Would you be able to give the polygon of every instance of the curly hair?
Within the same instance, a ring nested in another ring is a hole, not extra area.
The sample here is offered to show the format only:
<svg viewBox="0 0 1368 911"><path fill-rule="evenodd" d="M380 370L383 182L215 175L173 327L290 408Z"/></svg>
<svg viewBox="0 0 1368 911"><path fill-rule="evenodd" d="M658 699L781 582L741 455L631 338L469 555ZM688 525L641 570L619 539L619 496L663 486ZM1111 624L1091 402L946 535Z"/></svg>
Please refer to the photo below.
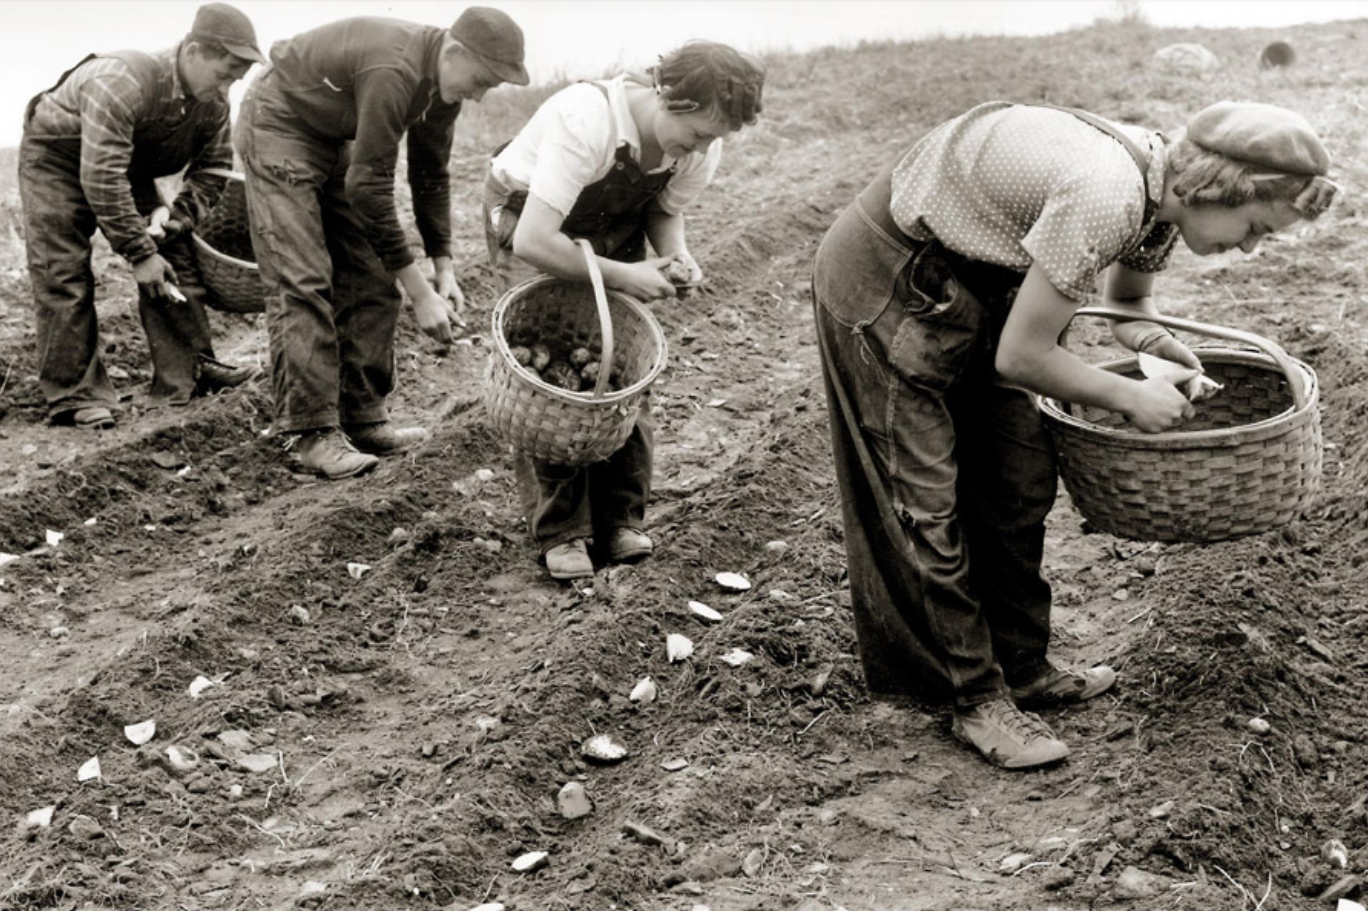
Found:
<svg viewBox="0 0 1368 911"><path fill-rule="evenodd" d="M650 69L657 91L669 110L680 112L699 110L707 111L727 121L732 131L755 122L763 109L762 93L765 74L762 66L752 58L724 44L702 40L692 40L660 59L659 64Z"/></svg>
<svg viewBox="0 0 1368 911"><path fill-rule="evenodd" d="M1185 138L1181 138L1168 149L1168 166L1174 177L1172 185L1173 192L1184 205L1207 203L1236 207L1252 201L1275 202L1280 201L1293 202L1314 178L1293 174L1271 174L1216 152L1212 152Z"/></svg>

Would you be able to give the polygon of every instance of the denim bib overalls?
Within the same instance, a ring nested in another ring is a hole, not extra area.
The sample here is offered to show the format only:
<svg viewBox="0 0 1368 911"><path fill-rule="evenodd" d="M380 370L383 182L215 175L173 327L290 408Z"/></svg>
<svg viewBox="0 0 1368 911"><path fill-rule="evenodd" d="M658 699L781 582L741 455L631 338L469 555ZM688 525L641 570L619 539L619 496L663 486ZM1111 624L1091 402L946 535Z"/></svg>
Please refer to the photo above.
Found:
<svg viewBox="0 0 1368 911"><path fill-rule="evenodd" d="M565 466L515 455L522 507L532 537L542 552L580 537L605 542L615 527L642 529L652 481L655 424L648 394L642 396L636 424L624 445L606 460L581 467ZM600 180L583 188L560 230L573 239L587 238L597 254L620 262L644 260L646 249L645 229L648 207L673 176L673 168L648 175L631 156L629 145L618 146L611 170ZM538 273L511 253L512 235L526 199L526 191L511 191L490 174L483 199L489 260L505 289ZM605 93L602 84L590 83Z"/></svg>

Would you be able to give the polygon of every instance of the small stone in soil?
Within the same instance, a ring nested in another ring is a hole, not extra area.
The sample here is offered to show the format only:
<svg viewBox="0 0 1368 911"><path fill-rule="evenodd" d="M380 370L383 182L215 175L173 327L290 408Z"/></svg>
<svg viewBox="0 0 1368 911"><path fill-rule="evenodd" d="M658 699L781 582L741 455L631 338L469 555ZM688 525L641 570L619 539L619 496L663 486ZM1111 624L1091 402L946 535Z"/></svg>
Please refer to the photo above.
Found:
<svg viewBox="0 0 1368 911"><path fill-rule="evenodd" d="M512 868L515 872L526 873L535 871L547 865L549 856L547 852L535 851L521 855L513 861Z"/></svg>
<svg viewBox="0 0 1368 911"><path fill-rule="evenodd" d="M661 845L666 843L665 837L646 826L629 820L623 824L622 830L623 834L628 836L643 844L650 845Z"/></svg>
<svg viewBox="0 0 1368 911"><path fill-rule="evenodd" d="M573 820L589 815L593 809L593 804L584 786L579 782L573 781L565 784L558 793L557 800L558 808L563 818Z"/></svg>

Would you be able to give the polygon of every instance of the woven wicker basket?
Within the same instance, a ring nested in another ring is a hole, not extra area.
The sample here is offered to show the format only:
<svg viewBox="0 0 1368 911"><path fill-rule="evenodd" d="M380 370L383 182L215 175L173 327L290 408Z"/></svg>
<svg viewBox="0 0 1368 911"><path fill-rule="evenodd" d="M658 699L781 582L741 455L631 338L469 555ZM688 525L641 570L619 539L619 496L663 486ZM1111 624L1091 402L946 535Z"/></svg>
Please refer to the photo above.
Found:
<svg viewBox="0 0 1368 911"><path fill-rule="evenodd" d="M1042 418L1054 441L1065 486L1079 512L1098 530L1137 540L1171 542L1210 542L1263 532L1292 522L1307 508L1318 489L1323 464L1317 377L1310 367L1287 356L1278 345L1251 333L1166 317L1142 317L1162 325L1248 345L1256 352L1215 346L1198 349L1207 376L1226 387L1211 398L1195 403L1196 416L1178 431L1151 434L1138 431L1120 415L1103 409L1072 405L1047 398L1041 400ZM1099 365L1105 370L1140 378L1137 357L1128 357ZM1103 308L1084 308L1077 313L1131 321L1137 316Z"/></svg>
<svg viewBox="0 0 1368 911"><path fill-rule="evenodd" d="M218 202L192 233L197 259L205 284L211 292L208 303L217 309L248 314L265 310L264 290L252 246L247 213L244 176L238 172L212 168L203 172L227 177L224 190Z"/></svg>
<svg viewBox="0 0 1368 911"><path fill-rule="evenodd" d="M517 285L503 295L493 312L494 351L489 359L484 388L484 403L491 426L518 451L543 461L572 466L605 460L625 443L636 422L641 399L666 363L667 347L661 327L647 308L626 294L605 291L591 246L580 240L591 274L591 284L541 277ZM601 370L594 391L571 392L551 385L515 360L509 346L542 340L554 351L580 347L599 348L603 365L619 365L621 389L608 390L610 369Z"/></svg>

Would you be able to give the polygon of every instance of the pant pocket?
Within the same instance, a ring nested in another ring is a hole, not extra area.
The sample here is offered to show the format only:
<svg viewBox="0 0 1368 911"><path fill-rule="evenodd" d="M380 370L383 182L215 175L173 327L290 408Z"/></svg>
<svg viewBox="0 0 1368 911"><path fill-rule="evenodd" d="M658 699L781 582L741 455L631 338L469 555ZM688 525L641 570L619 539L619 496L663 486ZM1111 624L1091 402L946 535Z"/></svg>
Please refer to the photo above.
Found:
<svg viewBox="0 0 1368 911"><path fill-rule="evenodd" d="M857 202L847 208L824 236L815 258L813 284L816 300L835 321L848 328L858 328L873 322L885 313L895 294L898 278L910 257L909 250L886 235L874 225Z"/></svg>
<svg viewBox="0 0 1368 911"><path fill-rule="evenodd" d="M908 381L935 391L944 392L955 386L980 354L986 349L985 333L988 323L983 306L953 274L944 258L938 255L936 245L925 248L908 264L899 278L899 307L892 307L880 320L897 320L897 326L887 352L888 364Z"/></svg>

